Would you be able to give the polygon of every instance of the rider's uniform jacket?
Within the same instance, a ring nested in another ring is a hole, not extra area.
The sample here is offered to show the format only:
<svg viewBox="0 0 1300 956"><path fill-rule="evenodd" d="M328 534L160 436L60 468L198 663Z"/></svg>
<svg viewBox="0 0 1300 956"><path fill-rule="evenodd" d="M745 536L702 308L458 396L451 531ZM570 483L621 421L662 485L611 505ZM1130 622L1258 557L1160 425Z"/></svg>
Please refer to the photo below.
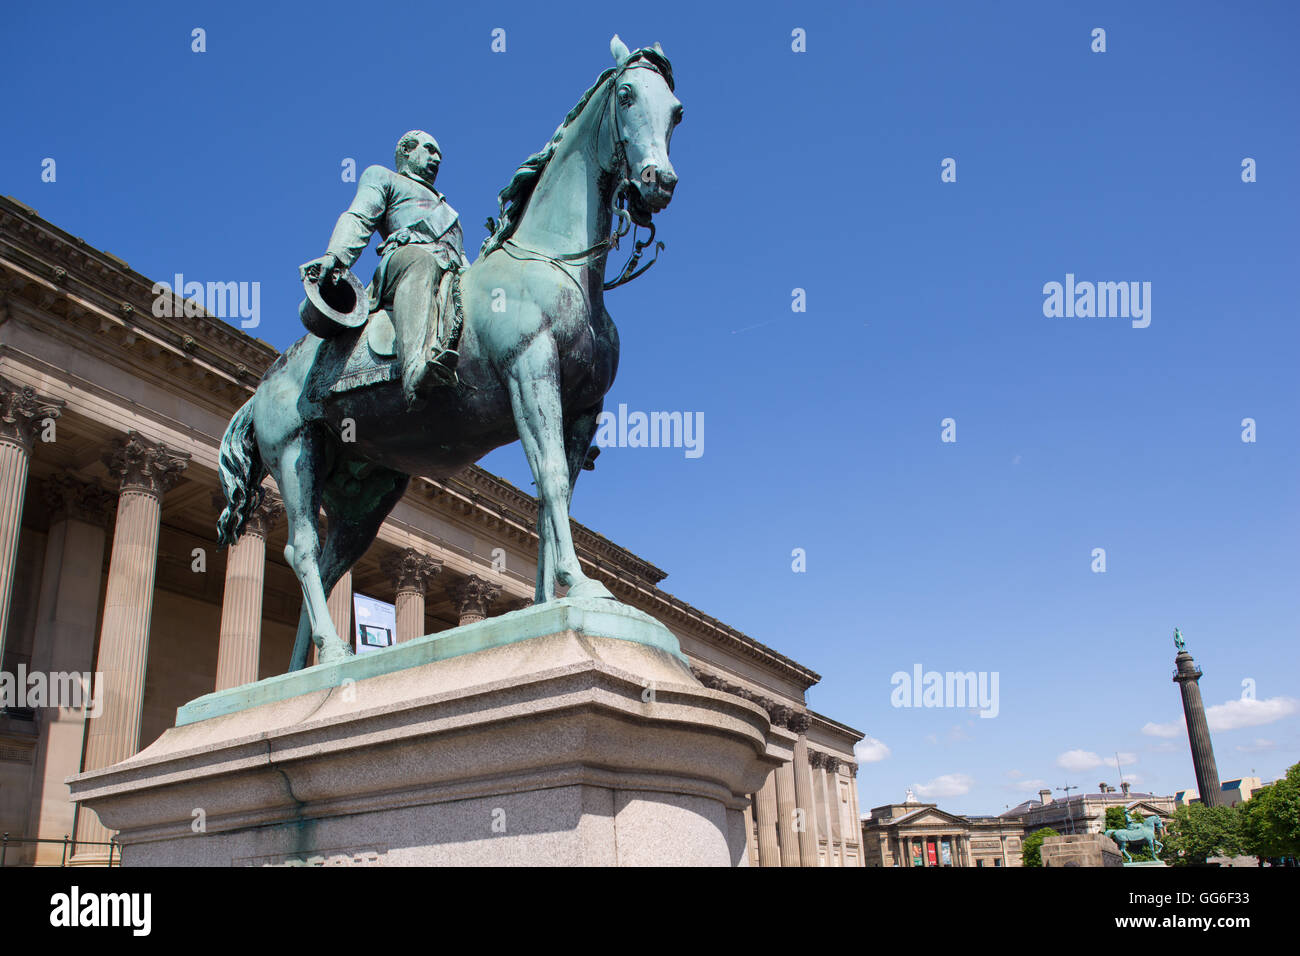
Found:
<svg viewBox="0 0 1300 956"><path fill-rule="evenodd" d="M367 245L372 234L378 232L382 241L378 249L381 257L407 243L427 244L442 270L450 268L453 262L462 269L469 265L463 250L463 236L457 213L436 190L413 178L376 165L369 167L361 174L355 198L337 222L327 249L344 268L351 268Z"/></svg>

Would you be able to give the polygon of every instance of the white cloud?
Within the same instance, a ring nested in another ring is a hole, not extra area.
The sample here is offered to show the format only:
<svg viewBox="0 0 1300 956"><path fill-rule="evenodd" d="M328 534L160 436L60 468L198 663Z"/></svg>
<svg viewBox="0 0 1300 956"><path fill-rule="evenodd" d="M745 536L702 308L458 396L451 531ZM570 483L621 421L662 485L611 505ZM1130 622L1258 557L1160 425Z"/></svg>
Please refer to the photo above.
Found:
<svg viewBox="0 0 1300 956"><path fill-rule="evenodd" d="M1237 745L1235 749L1241 752L1252 753L1271 751L1277 749L1276 742L1262 738L1256 738L1251 744Z"/></svg>
<svg viewBox="0 0 1300 956"><path fill-rule="evenodd" d="M1049 786L1045 780L1037 778L1020 778L1002 785L1004 789L1019 793L1037 794L1039 790Z"/></svg>
<svg viewBox="0 0 1300 956"><path fill-rule="evenodd" d="M1017 780L1023 777L1024 775L1022 771L1013 769L1006 772L1006 776L1014 780Z"/></svg>
<svg viewBox="0 0 1300 956"><path fill-rule="evenodd" d="M1300 700L1282 696L1263 700L1249 698L1235 699L1206 708L1206 717L1210 732L1220 732L1268 724L1300 712ZM1142 733L1149 736L1171 738L1183 735L1185 731L1185 719L1181 716L1175 720L1165 723L1148 722L1142 729Z"/></svg>
<svg viewBox="0 0 1300 956"><path fill-rule="evenodd" d="M1232 730L1271 723L1296 713L1300 711L1300 701L1286 697L1276 697L1267 700L1251 699L1238 699L1209 707L1206 712L1207 723L1212 732Z"/></svg>
<svg viewBox="0 0 1300 956"><path fill-rule="evenodd" d="M1174 721L1163 723L1148 722L1143 726L1141 731L1144 735L1165 738L1171 738L1179 736L1186 732L1183 717L1181 717Z"/></svg>
<svg viewBox="0 0 1300 956"><path fill-rule="evenodd" d="M959 773L940 775L925 784L914 784L914 790L918 796L927 799L933 799L960 796L969 792L975 784L974 779L968 775Z"/></svg>
<svg viewBox="0 0 1300 956"><path fill-rule="evenodd" d="M1080 772L1098 767L1103 764L1102 758L1095 753L1078 749L1061 753L1056 760L1057 765L1067 770Z"/></svg>
<svg viewBox="0 0 1300 956"><path fill-rule="evenodd" d="M1082 772L1104 766L1117 769L1132 767L1139 761L1136 753L1126 752L1106 757L1101 756L1093 752L1079 749L1075 749L1060 754L1057 759L1057 765L1069 771Z"/></svg>
<svg viewBox="0 0 1300 956"><path fill-rule="evenodd" d="M879 762L891 756L891 750L886 744L874 738L867 736L854 747L854 756L860 764Z"/></svg>

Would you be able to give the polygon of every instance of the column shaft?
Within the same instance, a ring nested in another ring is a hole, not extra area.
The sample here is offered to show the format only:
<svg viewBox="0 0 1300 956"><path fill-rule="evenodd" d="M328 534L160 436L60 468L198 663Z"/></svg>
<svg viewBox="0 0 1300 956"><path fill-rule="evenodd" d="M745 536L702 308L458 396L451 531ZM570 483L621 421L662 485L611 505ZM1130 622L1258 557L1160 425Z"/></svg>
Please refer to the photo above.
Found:
<svg viewBox="0 0 1300 956"><path fill-rule="evenodd" d="M395 600L396 624L397 631L396 642L401 643L423 636L425 624L425 592L422 587L397 590Z"/></svg>
<svg viewBox="0 0 1300 956"><path fill-rule="evenodd" d="M801 866L814 867L819 866L817 840L817 816L813 793L811 773L806 736L800 732L794 747L794 775L796 806L801 811L802 829L798 834L798 840Z"/></svg>
<svg viewBox="0 0 1300 956"><path fill-rule="evenodd" d="M765 867L779 867L781 863L780 847L777 826L778 811L774 770L766 779L759 793L756 808L758 833L759 865Z"/></svg>
<svg viewBox="0 0 1300 956"><path fill-rule="evenodd" d="M258 680L265 567L265 536L249 528L229 550L223 597L215 690L223 690Z"/></svg>
<svg viewBox="0 0 1300 956"><path fill-rule="evenodd" d="M101 715L88 721L83 770L101 769L127 759L138 751L158 550L162 494L180 478L190 457L131 432L104 461L121 478L96 666L95 704ZM91 810L77 811L77 841L105 841L111 836ZM88 847L73 854L89 863L108 857L105 847Z"/></svg>
<svg viewBox="0 0 1300 956"><path fill-rule="evenodd" d="M25 496L29 453L26 446L16 441L0 439L0 667L4 661L4 650Z"/></svg>
<svg viewBox="0 0 1300 956"><path fill-rule="evenodd" d="M786 762L774 772L778 813L777 826L780 845L782 866L797 867L801 865L800 835L795 828L795 812L796 804L794 762Z"/></svg>
<svg viewBox="0 0 1300 956"><path fill-rule="evenodd" d="M33 672L88 675L94 668L94 645L106 534L102 524L64 517L51 523L48 535L38 608L32 663ZM81 770L87 706L49 707L38 713L38 737L33 768L27 832L41 839L59 840L75 831L74 809L65 779ZM58 864L64 851L60 844L36 844L35 859L37 865ZM93 681L85 683L85 691L92 691Z"/></svg>
<svg viewBox="0 0 1300 956"><path fill-rule="evenodd" d="M97 666L96 703L102 708L101 716L88 722L84 770L102 769L131 757L138 749L159 532L160 498L155 494L136 488L125 488L120 495L114 531ZM89 810L78 814L77 840L106 842L111 834ZM94 847L79 855L90 857L107 856L105 847Z"/></svg>

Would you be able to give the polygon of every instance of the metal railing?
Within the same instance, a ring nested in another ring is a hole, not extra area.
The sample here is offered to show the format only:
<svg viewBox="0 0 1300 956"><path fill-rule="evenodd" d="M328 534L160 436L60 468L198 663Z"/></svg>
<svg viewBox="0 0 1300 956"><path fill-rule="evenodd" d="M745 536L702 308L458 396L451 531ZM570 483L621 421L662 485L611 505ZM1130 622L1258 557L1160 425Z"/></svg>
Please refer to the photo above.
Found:
<svg viewBox="0 0 1300 956"><path fill-rule="evenodd" d="M115 841L104 842L76 840L65 835L62 840L47 838L12 837L6 831L0 839L0 867L5 867L8 845L55 844L62 844L62 853L59 866L67 866L71 854L75 855L78 847L103 846L109 847L109 857L107 866L121 866L120 847Z"/></svg>

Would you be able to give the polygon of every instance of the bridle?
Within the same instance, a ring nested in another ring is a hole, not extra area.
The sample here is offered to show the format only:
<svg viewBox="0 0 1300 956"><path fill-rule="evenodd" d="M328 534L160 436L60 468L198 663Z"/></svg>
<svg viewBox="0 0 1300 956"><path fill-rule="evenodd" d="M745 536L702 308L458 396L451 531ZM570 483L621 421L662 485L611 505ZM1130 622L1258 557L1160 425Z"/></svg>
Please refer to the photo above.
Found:
<svg viewBox="0 0 1300 956"><path fill-rule="evenodd" d="M623 175L613 194L612 207L614 218L619 224L613 233L585 250L569 254L549 254L523 246L512 238L505 239L501 247L511 258L550 262L572 280L572 276L561 264L581 266L612 248L618 248L620 239L632 230L634 247L625 266L615 280L603 283L602 290L607 291L625 284L645 273L656 262L664 242L655 242L656 229L652 219L640 223L625 208L628 190L636 188L627 159L626 139L615 94L623 75L630 69L650 69L663 77L663 71L653 62L640 55L636 55L614 71L609 80L595 134L600 138L607 116L613 113L614 135L612 157L615 168L621 168ZM644 250L653 243L655 247L654 256L643 266L637 268ZM650 230L645 240L637 240L635 229L643 226ZM514 246L522 255L511 251L507 246Z"/></svg>

